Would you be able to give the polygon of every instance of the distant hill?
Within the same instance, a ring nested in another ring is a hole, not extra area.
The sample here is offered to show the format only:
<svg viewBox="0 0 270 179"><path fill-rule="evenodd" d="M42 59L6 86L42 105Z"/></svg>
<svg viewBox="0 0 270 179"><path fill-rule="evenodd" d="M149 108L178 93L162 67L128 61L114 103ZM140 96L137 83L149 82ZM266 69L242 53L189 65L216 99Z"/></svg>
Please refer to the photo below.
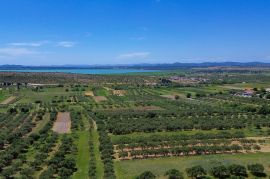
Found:
<svg viewBox="0 0 270 179"><path fill-rule="evenodd" d="M205 67L266 67L264 68L270 67L270 63L256 62L206 62L202 63L173 63L151 64L146 64L148 63L142 64L120 65L63 65L55 66L57 65L45 66L34 66L12 65L0 65L0 70L21 70L34 69L36 70L41 69L39 70L46 69L110 69L114 68L125 69L147 69L166 70L179 69L183 69Z"/></svg>

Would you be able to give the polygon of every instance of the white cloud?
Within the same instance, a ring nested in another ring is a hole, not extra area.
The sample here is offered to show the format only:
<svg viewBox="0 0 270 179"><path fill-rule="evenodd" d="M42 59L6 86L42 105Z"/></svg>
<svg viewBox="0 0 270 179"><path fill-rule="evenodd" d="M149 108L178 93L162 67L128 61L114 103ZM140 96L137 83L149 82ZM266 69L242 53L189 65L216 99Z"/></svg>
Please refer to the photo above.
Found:
<svg viewBox="0 0 270 179"><path fill-rule="evenodd" d="M10 47L6 47L4 48L0 48L0 56L7 56L16 57L23 56L32 55L39 54L38 52L27 48L20 48Z"/></svg>
<svg viewBox="0 0 270 179"><path fill-rule="evenodd" d="M69 41L59 41L61 42L57 42L56 45L56 46L61 47L69 48L74 46L75 44L75 42Z"/></svg>
<svg viewBox="0 0 270 179"><path fill-rule="evenodd" d="M6 45L11 46L18 46L33 47L39 47L47 43L49 43L49 41L39 41L37 42L15 42L9 43Z"/></svg>
<svg viewBox="0 0 270 179"><path fill-rule="evenodd" d="M117 56L117 59L132 59L141 58L145 58L149 56L151 54L148 52L136 52L134 53L120 54L121 55Z"/></svg>

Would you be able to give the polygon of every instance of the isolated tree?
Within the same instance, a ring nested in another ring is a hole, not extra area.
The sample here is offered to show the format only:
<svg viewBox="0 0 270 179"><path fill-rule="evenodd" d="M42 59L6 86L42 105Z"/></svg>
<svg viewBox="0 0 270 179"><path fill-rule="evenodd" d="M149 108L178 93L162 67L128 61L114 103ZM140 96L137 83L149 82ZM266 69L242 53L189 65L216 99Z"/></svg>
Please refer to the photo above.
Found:
<svg viewBox="0 0 270 179"><path fill-rule="evenodd" d="M187 175L192 178L200 178L204 176L205 174L206 176L206 172L205 170L202 166L198 165L190 168L187 168L186 171Z"/></svg>
<svg viewBox="0 0 270 179"><path fill-rule="evenodd" d="M220 166L216 166L212 168L211 169L211 174L215 177L220 179L227 178L230 174L229 170L224 166L222 165Z"/></svg>
<svg viewBox="0 0 270 179"><path fill-rule="evenodd" d="M144 172L137 177L135 178L138 179L154 179L155 177L155 175L150 171L146 171Z"/></svg>
<svg viewBox="0 0 270 179"><path fill-rule="evenodd" d="M165 174L166 177L167 175L169 179L184 179L183 175L179 170L175 169L170 169L172 170L168 170Z"/></svg>
<svg viewBox="0 0 270 179"><path fill-rule="evenodd" d="M187 98L191 98L191 93L187 93L186 96Z"/></svg>
<svg viewBox="0 0 270 179"><path fill-rule="evenodd" d="M265 176L264 170L264 166L261 164L255 163L257 164L254 164L248 165L248 170L255 176L256 176L260 177Z"/></svg>
<svg viewBox="0 0 270 179"><path fill-rule="evenodd" d="M243 176L246 177L247 175L247 171L245 166L240 165L236 164L233 164L229 166L228 169L231 175L239 176Z"/></svg>

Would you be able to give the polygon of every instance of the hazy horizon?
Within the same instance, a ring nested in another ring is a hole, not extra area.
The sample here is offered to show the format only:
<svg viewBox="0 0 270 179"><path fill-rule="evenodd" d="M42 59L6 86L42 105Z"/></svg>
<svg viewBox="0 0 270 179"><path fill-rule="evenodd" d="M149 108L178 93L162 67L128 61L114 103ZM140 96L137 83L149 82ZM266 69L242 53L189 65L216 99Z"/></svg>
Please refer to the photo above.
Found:
<svg viewBox="0 0 270 179"><path fill-rule="evenodd" d="M170 63L232 62L270 62L270 34L270 1L262 0L255 1L249 0L222 0L218 1L206 0L147 0L143 1L129 0L121 0L117 1L109 0L100 1L96 0L91 1L53 0L42 1L30 0L26 1L14 0L2 0L0 8L0 64L44 66L49 65L103 65L136 64L147 63L151 64Z"/></svg>

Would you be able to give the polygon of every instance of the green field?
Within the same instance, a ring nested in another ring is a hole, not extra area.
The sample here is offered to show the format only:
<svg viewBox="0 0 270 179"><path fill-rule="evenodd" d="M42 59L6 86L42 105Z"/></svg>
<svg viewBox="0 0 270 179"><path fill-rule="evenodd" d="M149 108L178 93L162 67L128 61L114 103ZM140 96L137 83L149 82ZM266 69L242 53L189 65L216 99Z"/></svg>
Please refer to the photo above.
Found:
<svg viewBox="0 0 270 179"><path fill-rule="evenodd" d="M245 165L250 164L255 162L264 164L265 167L268 173L270 173L270 167L269 169L270 161L270 153L258 153L254 154L238 154L228 155L224 154L218 155L194 156L186 157L172 157L156 159L151 159L131 161L127 161L115 162L115 166L116 170L117 178L122 179L133 179L142 172L147 170L151 171L160 178L164 178L163 176L166 171L174 168L184 172L185 168L191 167L197 165L201 165L208 170L212 167L221 164L227 165L234 164L238 164Z"/></svg>
<svg viewBox="0 0 270 179"><path fill-rule="evenodd" d="M88 118L83 117L83 119L85 130L77 132L77 134L79 138L77 142L78 149L78 153L76 161L78 169L78 171L74 173L74 174L73 178L75 179L79 178L83 179L87 179L88 177L89 163L89 159L90 157L88 153L89 153L89 145L88 143L90 135L89 134L89 123L87 119Z"/></svg>

